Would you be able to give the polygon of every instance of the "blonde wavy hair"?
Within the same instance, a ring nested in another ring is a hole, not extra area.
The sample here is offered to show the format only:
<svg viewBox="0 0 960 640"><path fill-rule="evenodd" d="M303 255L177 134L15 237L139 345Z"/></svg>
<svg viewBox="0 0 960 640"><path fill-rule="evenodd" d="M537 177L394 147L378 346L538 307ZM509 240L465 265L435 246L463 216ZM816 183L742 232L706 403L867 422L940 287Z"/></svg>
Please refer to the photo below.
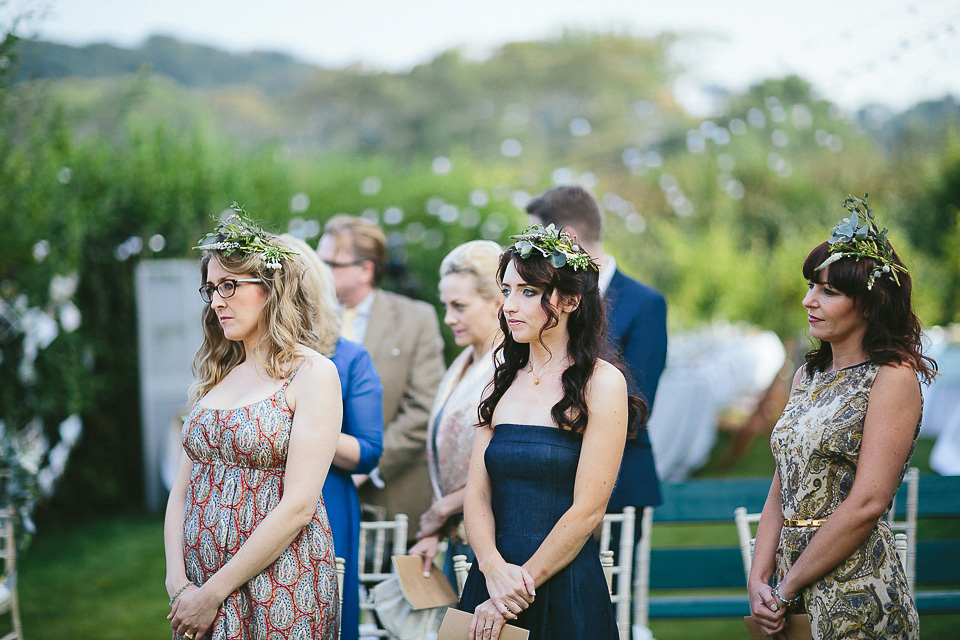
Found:
<svg viewBox="0 0 960 640"><path fill-rule="evenodd" d="M338 312L339 304L337 299L333 275L330 267L321 260L315 250L303 240L289 234L281 234L277 239L291 249L298 252L296 258L304 269L301 285L314 288L319 302L312 311L314 316L314 323L319 339L318 351L328 358L334 355L341 328L341 320Z"/></svg>
<svg viewBox="0 0 960 640"><path fill-rule="evenodd" d="M259 279L269 295L258 320L259 339L255 352L256 359L272 377L279 380L288 377L293 371L300 345L319 351L322 344L313 310L320 306L318 287L304 286L303 277L307 270L296 255L283 260L281 269L269 269L258 254L243 255L237 251L226 257L220 250L205 250L200 259L201 282L206 283L210 261L215 260L223 269L232 274L250 274ZM226 339L212 306L207 304L202 313L204 341L193 360L193 370L195 381L190 390L190 399L195 402L222 380L235 367L246 359L242 343ZM276 237L271 237L271 242L283 246Z"/></svg>
<svg viewBox="0 0 960 640"><path fill-rule="evenodd" d="M495 242L487 240L472 240L457 246L441 261L440 274L441 278L447 275L457 273L465 273L472 274L475 278L477 294L488 300L498 300L502 295L497 279L497 273L499 262L503 249Z"/></svg>

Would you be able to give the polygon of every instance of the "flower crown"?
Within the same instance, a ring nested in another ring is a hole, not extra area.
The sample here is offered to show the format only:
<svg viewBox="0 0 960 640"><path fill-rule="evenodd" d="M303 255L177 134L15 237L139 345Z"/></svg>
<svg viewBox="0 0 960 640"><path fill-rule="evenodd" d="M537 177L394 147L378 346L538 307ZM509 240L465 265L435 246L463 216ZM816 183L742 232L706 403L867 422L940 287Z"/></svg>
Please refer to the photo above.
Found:
<svg viewBox="0 0 960 640"><path fill-rule="evenodd" d="M892 247L887 238L888 228L880 229L872 211L866 203L867 196L866 192L862 198L850 195L845 198L843 205L852 215L848 218L843 218L831 231L831 236L828 241L830 256L814 270L819 271L842 258L852 258L856 260L867 258L875 260L880 265L871 271L867 283L867 289L871 290L876 279L885 275L899 286L897 271L907 273L907 269L895 260Z"/></svg>
<svg viewBox="0 0 960 640"><path fill-rule="evenodd" d="M599 269L587 253L576 243L576 239L565 231L557 231L555 225L551 223L546 227L540 224L530 226L520 234L511 236L515 243L512 248L525 260L535 248L557 269L569 264L574 270Z"/></svg>
<svg viewBox="0 0 960 640"><path fill-rule="evenodd" d="M234 202L230 207L234 212L219 222L215 231L207 234L201 238L193 249L221 251L226 257L237 251L245 255L258 254L269 269L282 269L282 261L300 254L290 249L278 246L270 241L270 235L250 220L242 206Z"/></svg>

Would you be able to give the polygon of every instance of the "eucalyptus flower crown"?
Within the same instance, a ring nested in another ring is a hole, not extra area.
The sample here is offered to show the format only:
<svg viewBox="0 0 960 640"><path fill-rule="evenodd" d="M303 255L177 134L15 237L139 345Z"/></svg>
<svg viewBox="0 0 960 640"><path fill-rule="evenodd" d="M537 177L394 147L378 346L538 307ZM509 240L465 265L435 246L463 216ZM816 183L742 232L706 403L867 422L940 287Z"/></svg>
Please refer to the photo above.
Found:
<svg viewBox="0 0 960 640"><path fill-rule="evenodd" d="M831 236L828 241L830 256L814 270L820 271L841 258L852 258L859 261L862 257L874 260L880 264L870 272L867 283L867 289L871 290L876 279L885 275L899 286L898 272L907 273L907 269L895 260L892 247L887 238L888 228L881 229L866 201L868 196L865 192L863 198L849 195L845 198L843 205L851 213L850 217L842 219L831 231Z"/></svg>
<svg viewBox="0 0 960 640"><path fill-rule="evenodd" d="M259 255L267 268L278 270L282 268L282 262L300 253L271 243L269 234L250 220L242 206L234 201L230 208L235 212L218 222L217 229L201 238L193 249L221 251L226 257L236 252L246 255Z"/></svg>
<svg viewBox="0 0 960 640"><path fill-rule="evenodd" d="M514 250L524 259L528 258L534 249L540 252L557 269L569 264L574 270L585 270L589 269L598 270L598 266L594 263L589 255L576 242L576 238L565 231L558 231L552 223L545 227L540 224L534 225L527 228L520 234L511 236L511 239L516 241L513 246Z"/></svg>

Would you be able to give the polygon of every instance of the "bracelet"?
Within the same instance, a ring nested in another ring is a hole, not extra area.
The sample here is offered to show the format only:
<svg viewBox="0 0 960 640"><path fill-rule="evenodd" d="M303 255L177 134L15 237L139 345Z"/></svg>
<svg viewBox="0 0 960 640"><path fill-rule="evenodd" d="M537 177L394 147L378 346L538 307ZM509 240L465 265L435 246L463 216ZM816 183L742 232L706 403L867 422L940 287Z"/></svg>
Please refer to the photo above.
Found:
<svg viewBox="0 0 960 640"><path fill-rule="evenodd" d="M791 605L799 601L801 596L799 594L792 599L788 600L779 595L779 589L780 585L779 583L773 588L772 594L776 600L786 606Z"/></svg>
<svg viewBox="0 0 960 640"><path fill-rule="evenodd" d="M170 599L169 604L171 607L179 595L180 595L190 586L197 586L191 581L189 581L174 593Z"/></svg>

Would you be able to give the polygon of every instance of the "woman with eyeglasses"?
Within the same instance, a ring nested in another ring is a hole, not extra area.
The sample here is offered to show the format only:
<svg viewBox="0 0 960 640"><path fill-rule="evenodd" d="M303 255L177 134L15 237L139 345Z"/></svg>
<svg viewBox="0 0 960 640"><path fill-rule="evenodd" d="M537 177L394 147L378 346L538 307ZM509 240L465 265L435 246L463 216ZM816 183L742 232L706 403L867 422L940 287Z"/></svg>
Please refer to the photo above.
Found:
<svg viewBox="0 0 960 640"><path fill-rule="evenodd" d="M320 490L336 450L341 425L342 405L339 378L334 364L318 352L319 336L308 310L318 305L316 289L301 284L302 267L293 252L248 220L239 206L236 211L200 242L201 297L208 305L203 312L204 341L194 360L196 381L190 393L194 404L182 428L183 456L167 505L164 534L171 625L175 639L198 640L336 639L338 634L339 610L333 541Z"/></svg>

